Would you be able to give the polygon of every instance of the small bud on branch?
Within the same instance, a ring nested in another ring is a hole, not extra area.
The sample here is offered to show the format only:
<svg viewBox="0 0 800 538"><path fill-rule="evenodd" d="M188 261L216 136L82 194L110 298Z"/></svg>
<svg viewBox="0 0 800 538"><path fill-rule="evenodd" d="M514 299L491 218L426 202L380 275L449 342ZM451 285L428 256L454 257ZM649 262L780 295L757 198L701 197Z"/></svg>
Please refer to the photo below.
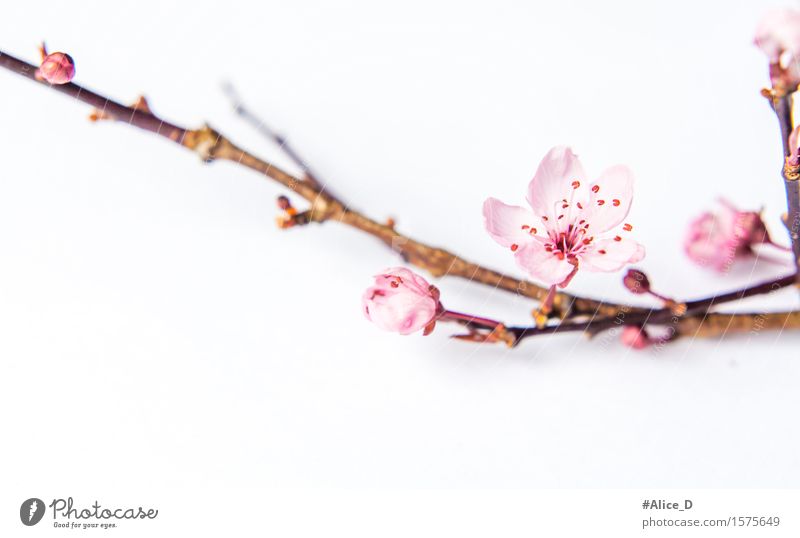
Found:
<svg viewBox="0 0 800 538"><path fill-rule="evenodd" d="M47 53L46 45L43 42L40 47L42 58L41 64L36 71L36 77L51 84L58 85L69 83L75 77L75 64L71 56L62 52Z"/></svg>

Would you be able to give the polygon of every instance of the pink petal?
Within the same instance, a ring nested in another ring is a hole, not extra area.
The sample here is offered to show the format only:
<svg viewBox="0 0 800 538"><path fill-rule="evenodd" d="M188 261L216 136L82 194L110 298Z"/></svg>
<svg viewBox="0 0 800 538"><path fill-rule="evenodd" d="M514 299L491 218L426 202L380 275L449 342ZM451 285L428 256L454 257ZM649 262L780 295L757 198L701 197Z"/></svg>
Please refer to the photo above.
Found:
<svg viewBox="0 0 800 538"><path fill-rule="evenodd" d="M566 259L562 259L550 252L546 251L544 245L538 241L534 241L521 248L516 253L515 258L519 266L528 272L531 277L548 285L560 284L567 278L574 268Z"/></svg>
<svg viewBox="0 0 800 538"><path fill-rule="evenodd" d="M620 237L619 241L613 237L598 240L593 246L593 248L580 255L580 267L590 271L609 272L618 270L630 263L635 263L644 258L644 247L635 241L625 238Z"/></svg>
<svg viewBox="0 0 800 538"><path fill-rule="evenodd" d="M578 158L569 147L559 146L553 148L545 155L528 187L528 193L527 200L537 217L547 216L548 226L554 226L558 219L558 215L563 211L559 203L563 199L569 200L576 195L580 195L581 199L575 198L574 202L585 200L586 184L586 174ZM583 187L576 190L572 183L577 181Z"/></svg>
<svg viewBox="0 0 800 538"><path fill-rule="evenodd" d="M688 257L697 264L703 266L710 266L719 271L724 271L728 269L736 256L738 241L735 236L735 211L728 204L723 204L723 209L717 214L706 212L691 221L684 242L684 250Z"/></svg>
<svg viewBox="0 0 800 538"><path fill-rule="evenodd" d="M633 264L638 262L644 259L646 254L646 250L644 246L638 243L638 247L636 253L629 259L629 263Z"/></svg>
<svg viewBox="0 0 800 538"><path fill-rule="evenodd" d="M381 289L372 287L366 291L363 299L365 315L380 328L406 335L416 332L424 327L435 317L437 304L431 297L412 293L395 292L384 295L376 295L374 291Z"/></svg>
<svg viewBox="0 0 800 538"><path fill-rule="evenodd" d="M486 230L496 242L505 247L516 245L520 247L532 241L531 226L541 226L539 220L528 210L521 207L508 205L494 198L489 198L484 202L483 209Z"/></svg>
<svg viewBox="0 0 800 538"><path fill-rule="evenodd" d="M389 283L397 277L402 279L405 288L412 292L427 296L430 295L430 283L420 275L404 267L393 267L386 269L379 274L374 276L376 285L391 289Z"/></svg>
<svg viewBox="0 0 800 538"><path fill-rule="evenodd" d="M617 165L606 170L591 186L592 193L589 202L591 209L589 215L584 217L590 224L589 232L597 234L607 231L622 223L629 212L633 196L633 175L628 167L621 165Z"/></svg>

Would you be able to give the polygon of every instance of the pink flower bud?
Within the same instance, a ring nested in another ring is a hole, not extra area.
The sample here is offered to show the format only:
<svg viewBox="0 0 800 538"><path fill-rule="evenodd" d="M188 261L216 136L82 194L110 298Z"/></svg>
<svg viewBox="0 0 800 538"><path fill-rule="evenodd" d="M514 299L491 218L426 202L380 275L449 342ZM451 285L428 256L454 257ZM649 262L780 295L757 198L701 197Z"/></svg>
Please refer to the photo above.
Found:
<svg viewBox="0 0 800 538"><path fill-rule="evenodd" d="M634 349L639 350L649 347L652 343L652 341L644 329L636 326L628 325L623 328L621 334L620 339L623 344Z"/></svg>
<svg viewBox="0 0 800 538"><path fill-rule="evenodd" d="M60 52L54 52L46 56L43 60L37 72L38 77L52 84L60 85L68 83L74 78L75 72L75 65L73 60L68 54Z"/></svg>
<svg viewBox="0 0 800 538"><path fill-rule="evenodd" d="M721 272L725 272L736 259L746 257L753 253L752 247L758 244L771 242L766 226L758 212L748 211L741 211L725 200L721 200L721 209L718 213L705 212L691 222L684 240L684 248L688 257L699 265L709 266Z"/></svg>
<svg viewBox="0 0 800 538"><path fill-rule="evenodd" d="M793 130L788 139L789 151L789 156L787 157L787 161L790 166L800 166L800 125Z"/></svg>
<svg viewBox="0 0 800 538"><path fill-rule="evenodd" d="M650 283L646 274L639 270L635 269L629 269L625 276L623 278L623 284L628 290L635 294L644 294L650 292Z"/></svg>
<svg viewBox="0 0 800 538"><path fill-rule="evenodd" d="M277 198L277 204L280 209L286 211L292 208L293 207L288 197L282 195Z"/></svg>
<svg viewBox="0 0 800 538"><path fill-rule="evenodd" d="M366 290L362 298L363 311L367 318L384 330L396 332L405 335L424 329L426 334L432 330L436 317L440 310L438 290L419 275L405 268L389 268L381 274L375 276L375 284Z"/></svg>

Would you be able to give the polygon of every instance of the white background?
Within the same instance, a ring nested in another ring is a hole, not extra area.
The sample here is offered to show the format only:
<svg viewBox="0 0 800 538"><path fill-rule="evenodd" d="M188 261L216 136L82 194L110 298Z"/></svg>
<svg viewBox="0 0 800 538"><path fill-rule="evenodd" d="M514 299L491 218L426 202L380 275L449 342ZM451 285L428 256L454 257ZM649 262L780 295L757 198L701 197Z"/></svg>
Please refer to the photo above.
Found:
<svg viewBox="0 0 800 538"><path fill-rule="evenodd" d="M10 500L142 491L131 503L150 504L173 491L191 492L294 487L401 488L657 488L796 487L800 478L798 334L761 333L711 341L679 341L659 353L630 351L607 336L591 342L573 334L531 339L515 350L450 341L457 327L442 324L431 337L402 337L380 331L361 317L360 296L374 272L401 262L378 241L334 223L279 232L275 226L277 185L228 162L207 166L174 145L123 125L88 123L88 108L4 71L0 73L0 401L2 491ZM777 240L787 241L778 219L784 207L777 125L759 90L767 83L765 59L750 41L765 2L590 2L555 3L195 2L183 5L148 2L14 2L4 6L0 26L1 48L34 62L39 39L76 58L77 82L128 103L144 92L158 115L189 127L208 121L234 140L294 171L278 152L233 116L219 84L230 79L254 109L290 138L337 193L374 218L396 217L401 231L521 277L510 255L484 233L480 208L486 196L522 204L527 183L544 153L555 144L572 145L592 177L616 162L629 165L638 177L631 221L649 253L642 265L663 294L693 298L783 273L781 265L759 263L720 276L691 265L681 251L682 234L689 219L723 195L745 208L763 208ZM435 282L448 308L528 323L530 301L447 277ZM619 275L578 275L572 291L627 301ZM792 291L733 307L796 307L798 297Z"/></svg>

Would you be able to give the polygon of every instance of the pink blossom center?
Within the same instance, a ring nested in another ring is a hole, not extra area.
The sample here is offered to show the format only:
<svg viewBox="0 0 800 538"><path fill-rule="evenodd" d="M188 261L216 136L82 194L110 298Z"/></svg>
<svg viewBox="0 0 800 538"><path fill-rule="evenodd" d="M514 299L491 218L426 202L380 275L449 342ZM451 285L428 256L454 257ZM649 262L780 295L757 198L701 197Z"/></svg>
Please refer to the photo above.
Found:
<svg viewBox="0 0 800 538"><path fill-rule="evenodd" d="M543 242L546 251L551 253L560 260L566 260L574 265L578 264L578 257L589 249L594 240L594 236L590 232L590 223L585 218L581 218L586 212L587 208L580 202L574 201L575 193L582 183L576 179L571 182L572 189L569 199L563 198L553 204L553 213L556 217L556 222L552 222L548 216L542 214L541 219L545 226L546 235ZM524 223L520 228L534 236L538 235L538 228ZM615 197L608 202L612 207L618 207L622 202ZM599 207L605 206L607 201L599 197L593 202ZM590 191L596 194L601 190L600 184L595 184ZM627 223L622 227L626 231L631 231L634 227ZM510 248L514 252L520 247L516 244L512 244ZM602 248L597 251L601 255L606 253ZM617 235L613 240L622 241L621 237Z"/></svg>

